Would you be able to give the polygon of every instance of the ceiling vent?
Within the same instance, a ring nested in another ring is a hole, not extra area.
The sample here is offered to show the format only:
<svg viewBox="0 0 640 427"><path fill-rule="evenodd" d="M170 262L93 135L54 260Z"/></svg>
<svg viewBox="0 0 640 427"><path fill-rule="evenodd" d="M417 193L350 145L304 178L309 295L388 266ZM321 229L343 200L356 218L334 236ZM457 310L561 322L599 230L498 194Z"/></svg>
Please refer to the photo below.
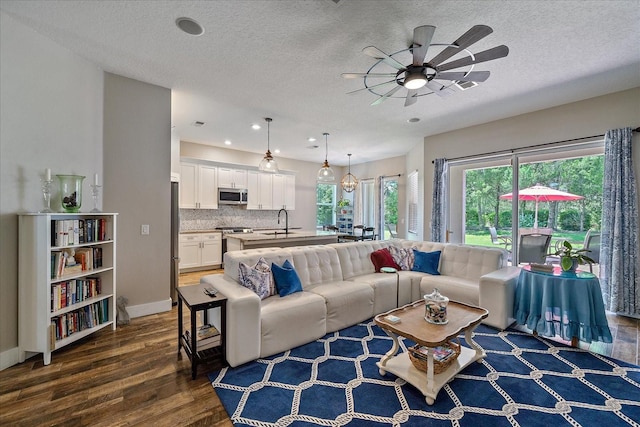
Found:
<svg viewBox="0 0 640 427"><path fill-rule="evenodd" d="M456 85L459 89L464 91L465 90L469 89L478 85L478 83L477 82L467 81L465 82L459 82L455 83L455 87Z"/></svg>
<svg viewBox="0 0 640 427"><path fill-rule="evenodd" d="M194 123L193 121L193 126L197 127L201 127L205 125L205 122L201 121L195 121Z"/></svg>

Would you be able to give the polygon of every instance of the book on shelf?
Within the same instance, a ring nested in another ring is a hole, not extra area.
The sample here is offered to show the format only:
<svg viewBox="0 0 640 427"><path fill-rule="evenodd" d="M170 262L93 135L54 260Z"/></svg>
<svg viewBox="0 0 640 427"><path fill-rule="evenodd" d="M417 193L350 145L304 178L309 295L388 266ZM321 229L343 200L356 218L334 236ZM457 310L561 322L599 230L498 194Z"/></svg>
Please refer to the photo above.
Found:
<svg viewBox="0 0 640 427"><path fill-rule="evenodd" d="M198 328L196 339L196 351L200 351L204 350L221 345L221 336L218 330L212 325L207 324ZM185 337L187 341L191 344L191 335L188 329L185 333Z"/></svg>

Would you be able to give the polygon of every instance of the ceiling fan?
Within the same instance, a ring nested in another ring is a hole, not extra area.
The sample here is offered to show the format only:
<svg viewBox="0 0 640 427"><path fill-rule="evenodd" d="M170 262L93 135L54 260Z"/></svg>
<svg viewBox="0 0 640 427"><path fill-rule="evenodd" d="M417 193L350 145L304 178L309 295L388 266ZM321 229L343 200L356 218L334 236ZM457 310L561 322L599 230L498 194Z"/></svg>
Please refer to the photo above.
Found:
<svg viewBox="0 0 640 427"><path fill-rule="evenodd" d="M351 94L366 90L379 97L370 105L377 105L389 98L405 98L405 107L414 104L418 97L434 93L443 98L455 92L452 86L457 83L473 82L474 83L487 81L490 71L473 71L474 65L507 56L509 52L508 46L502 45L473 54L468 47L494 32L491 27L484 25L475 25L451 44L436 44L431 42L436 26L425 25L414 28L412 44L408 48L388 55L374 46L365 47L362 52L378 61L365 73L343 73L342 78L363 78L365 87L348 93ZM432 46L444 47L427 61L427 54ZM390 66L397 71L384 73L375 72L377 67ZM412 63L406 66L401 62L403 54L407 59L412 55ZM406 89L406 96L393 96L402 88ZM378 84L377 82L380 78L392 79ZM396 84L389 90L389 84ZM464 67L468 67L462 70L452 71ZM454 57L450 62L444 62Z"/></svg>

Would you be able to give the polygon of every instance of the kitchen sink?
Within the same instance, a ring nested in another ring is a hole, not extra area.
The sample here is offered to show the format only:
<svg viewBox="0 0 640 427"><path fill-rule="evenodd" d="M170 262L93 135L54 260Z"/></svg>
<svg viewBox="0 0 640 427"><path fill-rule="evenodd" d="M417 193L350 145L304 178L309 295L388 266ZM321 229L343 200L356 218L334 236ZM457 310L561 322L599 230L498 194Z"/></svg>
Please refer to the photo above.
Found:
<svg viewBox="0 0 640 427"><path fill-rule="evenodd" d="M259 234L273 236L284 235L289 234L287 235L295 234L294 232L290 231L287 233L284 231L273 231L269 232L263 232Z"/></svg>

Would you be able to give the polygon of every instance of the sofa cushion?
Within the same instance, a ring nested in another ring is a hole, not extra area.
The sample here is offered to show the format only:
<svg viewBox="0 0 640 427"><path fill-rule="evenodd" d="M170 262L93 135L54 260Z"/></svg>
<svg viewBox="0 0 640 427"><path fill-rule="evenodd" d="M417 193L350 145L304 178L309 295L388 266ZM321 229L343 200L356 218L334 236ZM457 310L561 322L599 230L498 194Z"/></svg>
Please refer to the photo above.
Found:
<svg viewBox="0 0 640 427"><path fill-rule="evenodd" d="M414 264L411 270L425 273L433 275L440 275L439 270L438 272L441 251L425 252L413 249L414 255Z"/></svg>
<svg viewBox="0 0 640 427"><path fill-rule="evenodd" d="M326 306L326 333L333 332L366 320L373 316L374 296L374 291L370 285L366 283L351 281L338 281L313 285L309 287L309 291L319 295L324 298Z"/></svg>
<svg viewBox="0 0 640 427"><path fill-rule="evenodd" d="M394 260L400 268L402 270L412 270L413 265L414 261L414 254L412 248L405 248L401 247L391 246L390 245L389 250Z"/></svg>
<svg viewBox="0 0 640 427"><path fill-rule="evenodd" d="M375 251L384 247L389 247L388 241L360 241L358 242L352 242L331 244L326 246L334 248L338 255L341 274L343 280L349 280L354 279L364 274L371 274L375 273L375 268L371 259L370 254Z"/></svg>
<svg viewBox="0 0 640 427"><path fill-rule="evenodd" d="M239 272L239 263L243 262L249 265L255 265L262 256L270 266L273 261L279 265L281 265L287 259L291 258L288 250L280 248L271 248L261 248L236 251L229 251L224 254L224 275L231 280L235 280L238 284L240 283Z"/></svg>
<svg viewBox="0 0 640 427"><path fill-rule="evenodd" d="M286 259L282 267L272 262L272 267L271 267L277 290L280 296L281 297L302 291L302 285L299 276L291 263Z"/></svg>
<svg viewBox="0 0 640 427"><path fill-rule="evenodd" d="M275 295L275 287L271 269L263 257L260 257L256 264L252 267L243 262L240 262L239 267L239 276L241 285L253 291L259 296L261 300L273 295Z"/></svg>
<svg viewBox="0 0 640 427"><path fill-rule="evenodd" d="M387 248L382 248L371 253L370 257L374 265L376 272L380 272L380 269L384 267L390 267L399 270L400 268L393 258L391 254Z"/></svg>

